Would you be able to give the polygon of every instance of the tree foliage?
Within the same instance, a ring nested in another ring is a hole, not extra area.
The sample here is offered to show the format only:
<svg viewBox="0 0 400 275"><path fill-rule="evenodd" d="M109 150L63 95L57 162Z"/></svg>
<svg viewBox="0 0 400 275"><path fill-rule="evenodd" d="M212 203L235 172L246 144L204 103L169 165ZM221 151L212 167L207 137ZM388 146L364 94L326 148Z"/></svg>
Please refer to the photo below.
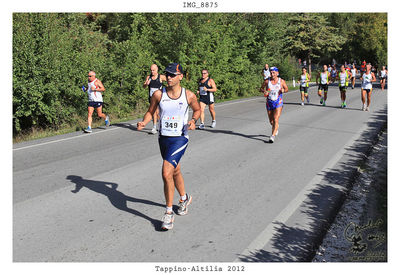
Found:
<svg viewBox="0 0 400 275"><path fill-rule="evenodd" d="M147 104L147 90L141 87L152 63L156 63L162 71L169 62L180 62L187 73L182 85L193 91L197 91L197 83L202 69L208 69L217 86L216 99L224 99L257 94L261 81L261 70L265 63L279 67L282 78L289 80L298 73L297 58L306 58L315 63L333 58L356 59L382 64L387 63L387 15L383 13L355 14L327 14L305 13L298 14L270 13L44 13L14 13L13 18L13 111L14 135L35 128L57 128L76 123L79 118L85 118L87 113L86 96L79 87L87 83L87 72L92 69L107 88L104 94L105 110L112 118L125 118L137 110L143 110Z"/></svg>

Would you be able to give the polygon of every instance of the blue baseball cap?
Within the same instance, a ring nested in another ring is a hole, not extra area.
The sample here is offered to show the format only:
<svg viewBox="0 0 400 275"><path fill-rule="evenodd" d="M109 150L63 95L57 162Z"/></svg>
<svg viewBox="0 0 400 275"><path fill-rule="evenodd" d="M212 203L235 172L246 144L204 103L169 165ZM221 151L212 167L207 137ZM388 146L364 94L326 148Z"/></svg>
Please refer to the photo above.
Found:
<svg viewBox="0 0 400 275"><path fill-rule="evenodd" d="M271 66L270 71L274 71L279 72L278 68L276 67L272 67Z"/></svg>
<svg viewBox="0 0 400 275"><path fill-rule="evenodd" d="M181 74L183 73L183 69L181 65L178 63L170 63L166 68L164 71L172 74Z"/></svg>

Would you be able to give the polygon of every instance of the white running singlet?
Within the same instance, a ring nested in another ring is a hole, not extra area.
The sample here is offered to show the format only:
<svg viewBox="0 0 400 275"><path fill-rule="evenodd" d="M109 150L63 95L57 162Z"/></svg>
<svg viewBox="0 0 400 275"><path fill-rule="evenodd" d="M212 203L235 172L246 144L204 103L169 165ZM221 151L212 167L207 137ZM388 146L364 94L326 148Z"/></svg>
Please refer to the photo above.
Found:
<svg viewBox="0 0 400 275"><path fill-rule="evenodd" d="M188 138L187 129L188 116L189 110L186 92L186 88L181 88L181 93L180 97L176 99L171 99L169 96L164 86L162 92L162 96L159 104L160 114L160 121L159 123L160 135L165 136L184 136Z"/></svg>
<svg viewBox="0 0 400 275"><path fill-rule="evenodd" d="M103 102L102 93L98 91L92 90L95 86L95 81L97 81L97 77L96 79L89 83L88 84L88 88L87 92L88 94L88 98L89 102Z"/></svg>
<svg viewBox="0 0 400 275"><path fill-rule="evenodd" d="M321 84L327 84L328 80L328 72L324 73L320 73L320 78Z"/></svg>
<svg viewBox="0 0 400 275"><path fill-rule="evenodd" d="M372 89L372 76L371 71L368 75L366 73L362 76L363 80L362 85L362 89Z"/></svg>
<svg viewBox="0 0 400 275"><path fill-rule="evenodd" d="M307 82L308 79L307 74L305 75L302 74L300 79L300 83L301 87L308 87Z"/></svg>
<svg viewBox="0 0 400 275"><path fill-rule="evenodd" d="M347 86L348 82L347 83L348 77L348 76L347 72L344 73L340 72L339 75L339 86L342 87L343 87Z"/></svg>
<svg viewBox="0 0 400 275"><path fill-rule="evenodd" d="M268 99L274 101L276 101L281 93L281 78L278 78L278 82L276 84L272 84L271 81L268 81L268 93L269 91Z"/></svg>

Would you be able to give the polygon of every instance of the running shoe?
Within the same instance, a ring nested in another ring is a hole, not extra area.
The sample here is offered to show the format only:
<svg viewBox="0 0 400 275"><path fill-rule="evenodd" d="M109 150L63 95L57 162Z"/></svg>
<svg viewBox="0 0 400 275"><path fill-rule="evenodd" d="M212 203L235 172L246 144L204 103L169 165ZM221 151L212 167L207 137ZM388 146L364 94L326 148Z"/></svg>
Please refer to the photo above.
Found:
<svg viewBox="0 0 400 275"><path fill-rule="evenodd" d="M191 204L192 200L192 196L186 194L187 197L185 201L183 201L179 200L177 214L180 215L186 215L188 211L188 206Z"/></svg>
<svg viewBox="0 0 400 275"><path fill-rule="evenodd" d="M301 102L301 106L304 106L304 102Z"/></svg>
<svg viewBox="0 0 400 275"><path fill-rule="evenodd" d="M308 95L306 98L307 99L307 103L310 103L310 100Z"/></svg>
<svg viewBox="0 0 400 275"><path fill-rule="evenodd" d="M366 109L366 105L364 104L363 103L362 111L365 111Z"/></svg>
<svg viewBox="0 0 400 275"><path fill-rule="evenodd" d="M205 129L204 123L201 123L198 128L199 129Z"/></svg>
<svg viewBox="0 0 400 275"><path fill-rule="evenodd" d="M323 100L322 106L326 106L325 100L324 102Z"/></svg>
<svg viewBox="0 0 400 275"><path fill-rule="evenodd" d="M87 133L92 133L92 131L91 127L88 126L85 130L84 128L84 132Z"/></svg>
<svg viewBox="0 0 400 275"><path fill-rule="evenodd" d="M173 228L174 216L174 214L172 213L168 213L166 212L163 217L162 220L162 224L161 228L164 230L169 230Z"/></svg>
<svg viewBox="0 0 400 275"><path fill-rule="evenodd" d="M346 108L347 106L345 101L343 104L343 108Z"/></svg>
<svg viewBox="0 0 400 275"><path fill-rule="evenodd" d="M321 96L320 103L321 104L325 103L324 102L323 98Z"/></svg>
<svg viewBox="0 0 400 275"><path fill-rule="evenodd" d="M211 128L215 128L216 126L216 122L217 121L213 120L211 126Z"/></svg>
<svg viewBox="0 0 400 275"><path fill-rule="evenodd" d="M153 127L151 131L152 134L157 134L157 131L156 127Z"/></svg>
<svg viewBox="0 0 400 275"><path fill-rule="evenodd" d="M367 111L369 111L369 107L367 105L366 110Z"/></svg>
<svg viewBox="0 0 400 275"><path fill-rule="evenodd" d="M110 126L110 122L109 117L107 114L105 121L105 124L106 126Z"/></svg>
<svg viewBox="0 0 400 275"><path fill-rule="evenodd" d="M269 143L273 143L275 138L275 136L270 136Z"/></svg>

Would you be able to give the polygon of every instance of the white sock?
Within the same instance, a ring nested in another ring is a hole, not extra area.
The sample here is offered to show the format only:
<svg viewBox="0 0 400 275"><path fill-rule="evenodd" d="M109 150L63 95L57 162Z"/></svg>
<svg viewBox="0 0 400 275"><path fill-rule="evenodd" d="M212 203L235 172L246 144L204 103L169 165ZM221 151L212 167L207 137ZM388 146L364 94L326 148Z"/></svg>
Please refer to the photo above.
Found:
<svg viewBox="0 0 400 275"><path fill-rule="evenodd" d="M168 207L167 205L166 210L167 213L172 213L173 211L172 207Z"/></svg>
<svg viewBox="0 0 400 275"><path fill-rule="evenodd" d="M187 199L187 195L186 194L183 196L181 196L181 201L185 201Z"/></svg>

